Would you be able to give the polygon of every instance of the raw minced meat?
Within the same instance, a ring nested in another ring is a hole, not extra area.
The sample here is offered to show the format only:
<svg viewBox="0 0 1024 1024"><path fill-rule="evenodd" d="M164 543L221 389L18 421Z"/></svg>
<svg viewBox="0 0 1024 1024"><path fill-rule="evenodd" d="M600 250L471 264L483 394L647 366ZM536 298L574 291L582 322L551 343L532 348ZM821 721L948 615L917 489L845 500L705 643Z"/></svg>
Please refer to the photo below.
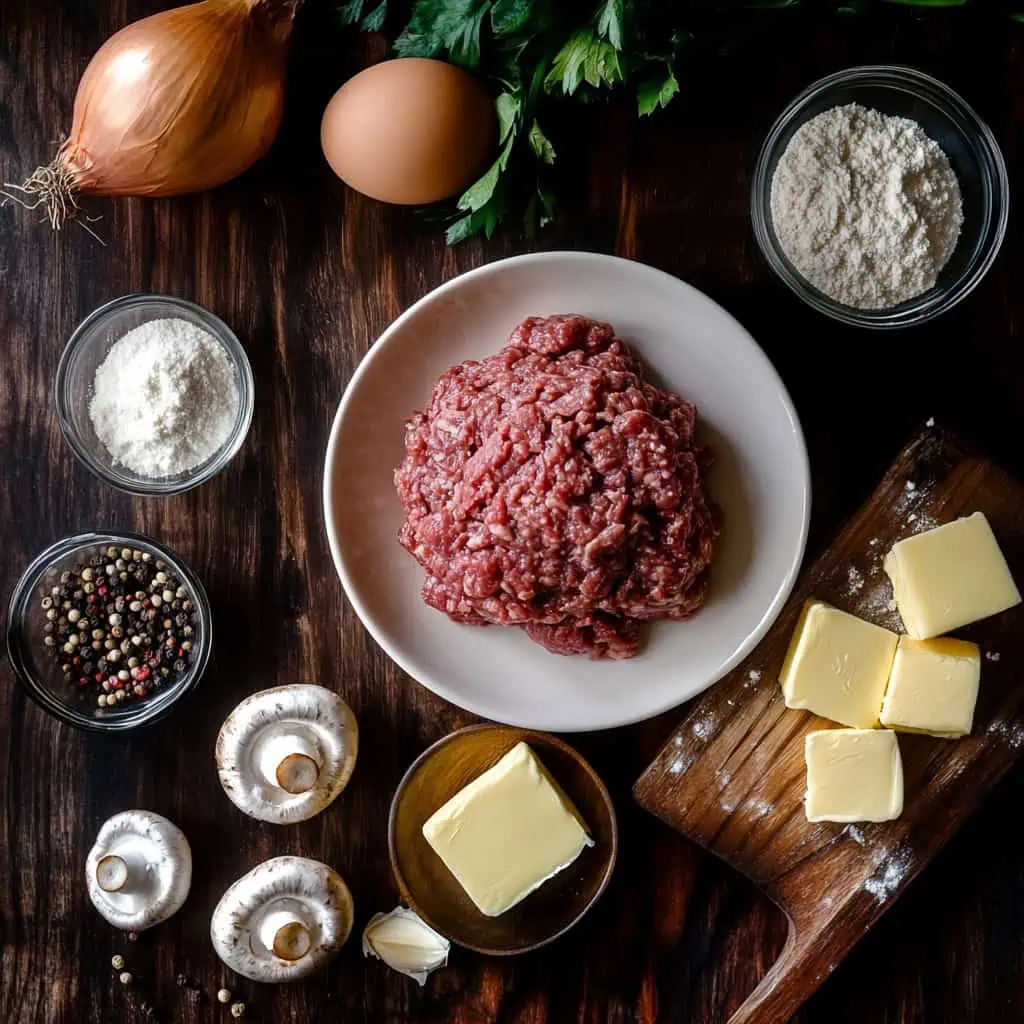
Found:
<svg viewBox="0 0 1024 1024"><path fill-rule="evenodd" d="M504 348L484 361L467 361L445 372L434 388L427 410L413 414L406 426L405 457L394 478L406 516L398 539L426 571L423 600L461 623L522 626L529 637L552 652L627 659L638 652L641 620L688 618L705 602L720 516L704 489L710 454L694 441L696 406L647 382L640 359L607 325L575 314L526 319L512 334Z"/></svg>

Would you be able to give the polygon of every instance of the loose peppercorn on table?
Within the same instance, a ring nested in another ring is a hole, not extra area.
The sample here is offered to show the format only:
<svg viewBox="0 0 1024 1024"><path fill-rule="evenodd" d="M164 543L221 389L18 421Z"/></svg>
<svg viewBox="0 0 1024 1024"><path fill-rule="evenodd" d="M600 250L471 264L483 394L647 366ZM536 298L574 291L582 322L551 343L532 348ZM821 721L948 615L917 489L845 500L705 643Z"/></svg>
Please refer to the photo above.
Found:
<svg viewBox="0 0 1024 1024"><path fill-rule="evenodd" d="M635 806L629 790L680 719L681 710L614 732L571 737L609 787L619 815L620 859L608 891L582 924L549 948L518 958L485 958L453 948L449 964L420 987L360 952L358 933L372 914L395 906L385 834L389 801L405 769L433 740L475 720L412 682L370 640L344 598L326 545L320 499L322 461L332 413L358 361L385 326L425 292L465 269L533 247L587 249L639 259L696 285L734 313L774 360L803 418L814 476L813 558L866 496L915 426L931 415L968 435L1018 475L1024 472L1018 440L1024 430L1024 294L1018 286L1023 229L1014 222L999 260L974 295L928 328L883 337L822 320L777 285L756 250L748 220L750 175L765 131L795 93L822 75L858 63L909 63L942 78L974 103L1012 159L1024 126L1024 26L966 14L915 21L900 11L859 20L793 19L761 42L685 75L671 109L639 122L629 105L594 106L565 132L556 167L569 184L563 217L531 244L506 230L448 251L435 224L353 194L335 178L318 149L319 116L344 79L386 53L384 40L342 30L331 4L308 3L295 24L285 124L271 155L230 185L191 198L89 200L90 226L107 246L73 223L58 234L12 203L0 208L0 321L5 373L0 392L0 523L5 541L0 580L6 596L35 554L58 538L90 528L130 530L156 537L180 554L206 586L215 622L214 652L202 682L168 718L147 730L114 737L85 734L59 724L28 701L5 659L0 666L0 1019L11 1024L228 1020L239 1003L249 1020L552 1024L569 1021L717 1024L739 1005L778 956L787 930L781 914L737 875ZM253 366L257 399L251 434L227 470L194 491L170 498L131 498L93 478L64 444L51 398L61 345L85 314L116 295L146 291L178 295L211 309L239 335ZM905 1024L997 1024L1024 1007L1024 841L1005 819L1024 799L1024 774L1017 769L799 1013L797 1024L898 1020ZM246 818L222 793L212 750L227 713L252 691L293 682L321 684L339 693L356 713L363 744L351 783L326 813L283 827ZM356 932L327 970L292 985L268 987L229 974L210 947L209 915L229 884L266 859L287 854L319 859L343 874L356 902ZM86 61L117 27L167 6L157 0L5 0L0 9L0 181L21 181L69 123L75 86ZM181 912L135 939L108 926L89 902L84 865L102 821L132 807L163 814L186 832L195 864L190 894Z"/></svg>

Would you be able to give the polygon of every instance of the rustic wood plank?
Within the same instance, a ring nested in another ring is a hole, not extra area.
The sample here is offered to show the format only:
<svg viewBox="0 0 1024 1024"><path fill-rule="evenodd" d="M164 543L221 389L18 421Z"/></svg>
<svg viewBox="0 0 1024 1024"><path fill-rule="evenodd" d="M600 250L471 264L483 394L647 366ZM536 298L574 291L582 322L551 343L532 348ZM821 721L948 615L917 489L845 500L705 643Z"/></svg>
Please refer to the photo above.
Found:
<svg viewBox="0 0 1024 1024"><path fill-rule="evenodd" d="M805 787L804 738L811 731L831 724L809 713L786 708L777 679L803 603L814 597L884 627L903 630L881 562L896 541L977 511L986 513L1016 578L1024 579L1024 485L941 429L929 425L902 451L873 495L800 581L784 612L752 655L697 703L633 790L642 805L747 875L784 909L791 927L780 958L730 1020L731 1024L773 1024L787 1021L931 859L1024 752L1024 688L1019 685L1022 664L1019 641L1024 609L1017 608L956 633L979 644L984 654L981 689L972 734L958 741L900 735L905 779L905 811L896 822L847 826L807 822L802 804Z"/></svg>
<svg viewBox="0 0 1024 1024"><path fill-rule="evenodd" d="M0 530L0 598L42 546L90 524L141 529L177 547L208 584L217 618L216 652L208 674L188 707L145 735L110 741L60 728L29 704L0 660L0 1020L16 1024L137 1021L143 1000L164 1020L193 1024L223 1019L211 995L225 979L205 934L209 914L227 883L268 855L296 852L322 857L342 872L356 893L357 925L394 902L384 831L390 795L405 768L431 741L471 719L412 684L374 647L347 606L330 563L319 511L320 464L333 411L353 368L389 320L428 289L473 265L531 248L584 248L632 256L689 280L738 315L781 369L807 427L816 490L812 550L860 503L914 424L933 414L966 430L1018 472L1024 471L1024 369L1019 272L1024 236L1015 222L994 271L966 303L927 330L882 339L837 327L810 315L774 284L755 250L748 224L747 185L760 139L787 100L816 76L869 60L913 63L951 82L988 118L1016 173L1024 115L1024 54L1014 25L896 15L883 21L793 22L709 68L694 59L672 110L638 122L629 102L566 116L559 156L570 200L562 223L530 245L511 231L449 251L412 213L361 200L335 181L319 156L319 114L333 90L385 47L337 28L330 0L309 0L297 24L286 121L273 154L241 179L205 196L155 202L120 200L91 204L107 247L76 230L55 236L21 210L0 208ZM754 887L631 803L629 788L680 716L673 713L631 729L571 739L609 784L619 812L623 843L612 885L583 927L543 953L501 963L459 953L423 990L361 958L354 942L323 976L287 989L231 984L250 1005L249 1019L391 1022L720 1022L752 989L783 946L785 921ZM224 476L193 493L167 502L128 499L93 481L62 444L50 391L62 344L77 322L107 298L148 287L200 301L230 323L247 347L256 374L257 410L252 436ZM994 1024L1024 1002L1024 838L1004 827L1003 808L1024 801L1024 774L1018 770L801 1013L797 1024ZM293 829L276 830L241 817L221 796L209 755L222 716L248 692L299 678L336 686L358 714L365 740L352 785L329 813ZM48 155L68 123L78 76L107 34L173 0L4 0L0 5L0 180L17 180ZM197 850L196 888L181 914L134 944L105 926L86 901L79 878L87 849L105 816L132 805L150 806L182 824ZM129 994L113 981L108 961L115 950L127 955L140 984ZM915 367L915 387L892 402L884 385L896 363ZM841 354L845 372L823 389L817 366L821 352Z"/></svg>

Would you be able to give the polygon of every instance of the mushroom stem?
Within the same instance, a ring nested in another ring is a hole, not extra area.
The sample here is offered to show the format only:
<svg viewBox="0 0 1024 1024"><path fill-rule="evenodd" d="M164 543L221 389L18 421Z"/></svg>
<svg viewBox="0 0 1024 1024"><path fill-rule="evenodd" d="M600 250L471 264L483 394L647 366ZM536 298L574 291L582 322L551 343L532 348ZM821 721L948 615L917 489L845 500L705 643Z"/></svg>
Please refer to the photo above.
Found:
<svg viewBox="0 0 1024 1024"><path fill-rule="evenodd" d="M320 766L317 747L305 737L295 734L285 734L273 738L266 742L260 754L259 767L261 773L269 784L280 788L291 794L300 794L310 791L316 786L320 773Z"/></svg>
<svg viewBox="0 0 1024 1024"><path fill-rule="evenodd" d="M291 962L300 960L308 953L312 945L312 937L308 928L299 915L293 911L284 909L267 913L259 927L259 936L265 947L273 952L276 957Z"/></svg>
<svg viewBox="0 0 1024 1024"><path fill-rule="evenodd" d="M123 857L116 855L108 855L101 858L96 865L95 871L97 884L102 891L110 893L119 892L132 888L128 885L132 873L128 861Z"/></svg>

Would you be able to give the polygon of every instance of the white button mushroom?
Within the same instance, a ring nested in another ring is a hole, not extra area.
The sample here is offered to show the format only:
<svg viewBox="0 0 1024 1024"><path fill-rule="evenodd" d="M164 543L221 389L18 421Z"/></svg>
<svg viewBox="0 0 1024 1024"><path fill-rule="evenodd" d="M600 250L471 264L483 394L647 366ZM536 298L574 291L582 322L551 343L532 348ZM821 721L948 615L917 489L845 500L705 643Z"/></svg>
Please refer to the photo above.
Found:
<svg viewBox="0 0 1024 1024"><path fill-rule="evenodd" d="M304 977L321 967L338 952L351 931L354 913L351 892L336 871L317 861L292 855L269 859L233 883L216 906L211 922L211 938L215 951L229 968L249 979L264 982L285 982Z"/></svg>
<svg viewBox="0 0 1024 1024"><path fill-rule="evenodd" d="M257 819L281 824L306 820L322 811L338 796L350 779L357 755L358 731L353 713L339 696L323 687L307 684L295 684L263 690L245 699L227 717L217 738L216 755L219 776L225 792L241 811Z"/></svg>
<svg viewBox="0 0 1024 1024"><path fill-rule="evenodd" d="M88 856L86 871L89 895L100 914L115 927L130 931L142 931L167 919L182 906L191 887L192 859L189 844L180 829L166 818L152 812L141 810L128 810L115 815L103 825Z"/></svg>

